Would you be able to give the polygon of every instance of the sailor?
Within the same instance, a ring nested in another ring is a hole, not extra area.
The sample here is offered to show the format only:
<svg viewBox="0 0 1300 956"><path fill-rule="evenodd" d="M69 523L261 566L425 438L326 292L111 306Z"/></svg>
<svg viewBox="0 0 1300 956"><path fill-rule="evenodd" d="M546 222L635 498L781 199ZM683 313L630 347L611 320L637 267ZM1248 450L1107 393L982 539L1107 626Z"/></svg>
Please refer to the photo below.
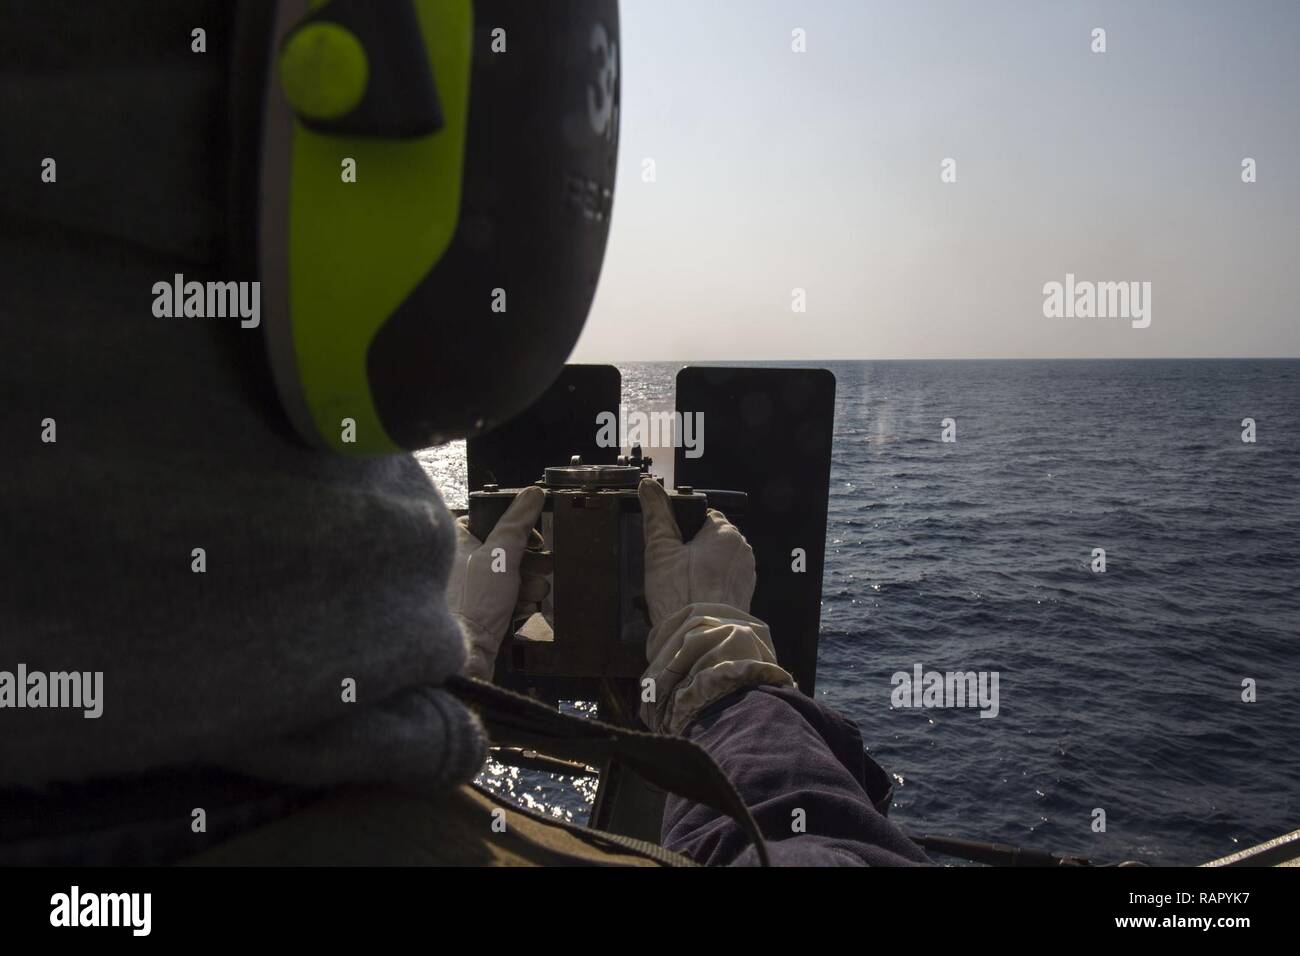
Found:
<svg viewBox="0 0 1300 956"><path fill-rule="evenodd" d="M520 578L520 558L541 502L523 494L484 543L455 521L409 449L473 432L517 413L554 378L583 324L598 270L608 218L553 214L539 177L580 175L598 191L612 189L616 80L617 7L601 0L535 13L533 3L495 6L493 25L511 31L510 60L490 61L469 1L411 5L421 19L389 38L388 54L417 51L403 82L429 81L428 96L394 114L368 84L387 82L381 63L349 75L379 23L330 20L332 4L285 20L285 5L215 1L160 8L147 0L82 7L72 22L44 0L6 4L0 38L22 37L22 55L6 56L6 156L0 174L0 256L7 278L0 325L0 439L8 453L0 551L0 668L103 673L98 719L49 708L0 709L0 863L488 864L758 862L764 855L742 823L698 801L669 797L660 852L568 829L502 805L469 784L485 762L488 740L478 712L455 688L463 673L485 678L514 607L539 598L538 581ZM650 632L646 661L657 691L640 716L651 730L702 745L731 780L779 864L925 863L925 855L879 812L888 788L852 724L792 686L763 623L749 613L755 563L748 542L720 513L684 545L661 487L642 485ZM180 273L201 282L262 281L262 326L170 320L154 315L152 288ZM481 306L500 276L510 279L509 322L490 327ZM319 96L295 83L297 67L308 78L329 67L340 80ZM356 161L354 183L323 176L343 154ZM287 40L326 22L303 53ZM41 181L42 157L58 159L57 182ZM204 53L189 45L196 24L207 30ZM285 50L326 58L303 68ZM334 430L347 418L358 449ZM502 548L505 574L483 557ZM428 149L427 163L397 154Z"/></svg>

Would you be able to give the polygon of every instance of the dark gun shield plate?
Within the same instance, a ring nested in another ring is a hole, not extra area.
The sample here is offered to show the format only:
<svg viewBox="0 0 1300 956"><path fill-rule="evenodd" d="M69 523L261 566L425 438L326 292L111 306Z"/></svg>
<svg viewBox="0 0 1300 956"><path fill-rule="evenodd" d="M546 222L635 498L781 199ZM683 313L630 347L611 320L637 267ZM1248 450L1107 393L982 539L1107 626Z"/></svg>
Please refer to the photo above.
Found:
<svg viewBox="0 0 1300 956"><path fill-rule="evenodd" d="M494 483L503 488L527 487L540 479L546 468L567 463L572 455L579 455L585 464L615 464L620 451L617 447L603 448L597 445L597 415L606 412L618 415L621 396L621 374L616 367L605 365L568 365L542 396L518 416L486 434L467 440L468 487L475 492L485 484Z"/></svg>
<svg viewBox="0 0 1300 956"><path fill-rule="evenodd" d="M836 386L834 374L826 369L707 367L687 367L677 375L676 408L681 414L703 413L703 455L689 459L683 446L675 450L675 482L707 493L710 488L733 489L748 493L745 513L734 520L755 550L758 583L751 611L770 626L780 664L792 673L803 693L812 695L815 685ZM806 552L806 571L792 571L796 547Z"/></svg>

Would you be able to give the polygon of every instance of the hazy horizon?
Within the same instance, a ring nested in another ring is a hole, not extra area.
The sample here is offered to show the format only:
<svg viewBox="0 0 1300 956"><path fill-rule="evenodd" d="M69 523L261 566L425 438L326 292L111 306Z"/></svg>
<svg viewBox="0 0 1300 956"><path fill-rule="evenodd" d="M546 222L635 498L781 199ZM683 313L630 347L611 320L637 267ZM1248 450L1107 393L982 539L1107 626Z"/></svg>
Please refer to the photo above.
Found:
<svg viewBox="0 0 1300 956"><path fill-rule="evenodd" d="M1300 190L1286 162L1299 153L1300 5L1181 3L880 3L768 0L622 0L622 140L610 243L591 315L572 362L896 359L1272 358L1300 356L1293 292ZM1068 274L1083 282L1150 282L1150 327L1136 329L1124 318L1045 318L1043 286ZM956 182L941 182L942 162L955 159ZM806 313L790 308L795 288L806 290ZM806 53L791 51L794 29L805 30ZM1256 182L1242 182L1242 160L1256 163ZM1106 31L1106 53L1091 50L1098 26ZM655 182L643 181L644 160L654 159Z"/></svg>

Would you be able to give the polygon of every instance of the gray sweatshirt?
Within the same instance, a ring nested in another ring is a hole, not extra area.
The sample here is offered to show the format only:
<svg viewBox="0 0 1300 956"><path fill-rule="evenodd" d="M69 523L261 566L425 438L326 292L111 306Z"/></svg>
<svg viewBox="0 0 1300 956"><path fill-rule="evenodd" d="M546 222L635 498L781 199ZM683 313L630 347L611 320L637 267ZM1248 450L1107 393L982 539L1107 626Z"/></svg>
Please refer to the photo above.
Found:
<svg viewBox="0 0 1300 956"><path fill-rule="evenodd" d="M186 7L132 3L73 8L45 1L15 4L0 30L0 112L7 120L0 160L0 469L0 788L35 787L193 764L223 767L278 781L311 785L350 781L401 781L436 787L470 778L484 760L485 742L476 718L438 686L464 664L465 643L445 604L444 587L453 553L452 517L412 457L347 462L288 439L268 395L248 370L264 329L241 327L238 318L156 318L152 285L182 272L187 280L238 279L225 263L230 148L226 113L229 6L217 2ZM97 718L84 707L51 707L54 683L33 697L31 675L103 674ZM5 697L5 673L13 689L20 664L28 675L23 708ZM191 53L191 28L208 27L208 54ZM55 180L43 181L44 159L56 160Z"/></svg>

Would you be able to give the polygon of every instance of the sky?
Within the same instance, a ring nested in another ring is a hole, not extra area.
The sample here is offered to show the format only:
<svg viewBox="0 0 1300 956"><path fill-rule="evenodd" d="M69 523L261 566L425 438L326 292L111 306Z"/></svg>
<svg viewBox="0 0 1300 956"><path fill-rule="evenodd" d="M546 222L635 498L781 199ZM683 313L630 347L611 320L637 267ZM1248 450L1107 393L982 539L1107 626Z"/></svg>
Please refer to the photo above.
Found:
<svg viewBox="0 0 1300 956"><path fill-rule="evenodd" d="M975 358L1300 356L1296 300L1300 215L1300 2L1215 2L943 2L931 0L621 0L621 142L610 240L592 311L571 362ZM1150 326L1136 329L1126 317L1045 317L1044 284L1080 282L1150 282ZM1105 29L1105 53L1092 52L1094 28ZM1242 182L1242 161L1254 159L1256 182ZM955 160L955 182L941 181L944 160ZM794 30L804 30L806 52L793 52ZM795 311L795 288L804 290L805 311Z"/></svg>

